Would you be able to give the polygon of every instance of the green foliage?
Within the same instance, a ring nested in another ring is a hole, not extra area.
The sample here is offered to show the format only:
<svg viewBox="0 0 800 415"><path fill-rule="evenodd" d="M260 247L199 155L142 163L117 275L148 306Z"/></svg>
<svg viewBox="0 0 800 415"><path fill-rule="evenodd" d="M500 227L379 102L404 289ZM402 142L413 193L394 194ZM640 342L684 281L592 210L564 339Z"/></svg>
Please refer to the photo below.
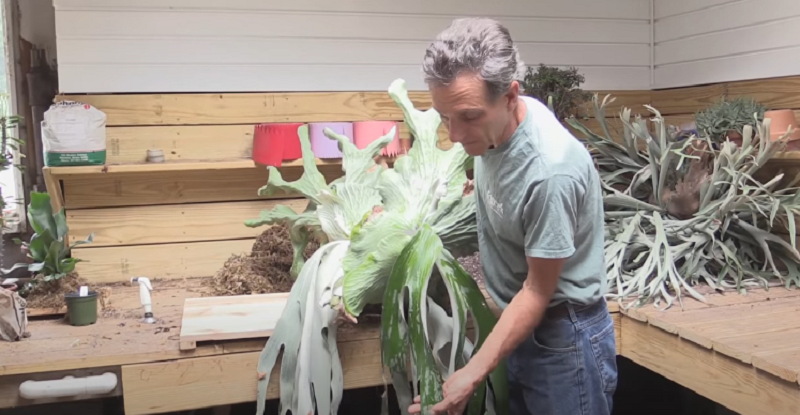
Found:
<svg viewBox="0 0 800 415"><path fill-rule="evenodd" d="M76 263L81 260L70 257L71 249L76 246L93 242L93 233L85 240L76 242L68 246L66 239L68 231L64 210L53 213L48 193L31 192L27 215L29 223L35 232L27 246L29 251L28 258L32 259L34 263L18 263L12 269L24 267L35 274L42 276L42 280L46 282L59 279L74 271Z"/></svg>
<svg viewBox="0 0 800 415"><path fill-rule="evenodd" d="M269 376L281 351L281 412L335 414L342 394L341 365L335 343L340 310L357 317L368 304L382 304L382 355L390 370L402 412L413 402L408 379L418 379L413 388L419 392L426 411L429 404L441 398L442 381L466 363L497 322L476 283L454 258L453 254L477 251L477 230L474 194L463 195L471 159L459 143L446 151L437 148L440 117L435 110L420 111L414 108L403 80L394 81L388 93L404 113L405 122L415 139L408 154L397 159L392 168L382 168L373 160L395 135L394 129L361 151L347 138L326 129L326 137L338 141L343 153L343 177L327 184L318 171L305 128L299 129L305 173L295 182L286 182L276 168L270 168L268 183L258 193L267 196L279 191L295 191L310 199L306 211L299 214L284 206L278 206L245 223L252 227L278 223L289 224L295 253L302 252L311 236L320 239L322 245L307 262L295 255L296 278L286 307L259 360L258 413L263 412ZM505 366L501 365L479 389L470 411L507 413ZM466 338L466 314L472 313L479 336L475 344ZM453 312L452 317L444 310L447 304Z"/></svg>
<svg viewBox="0 0 800 415"><path fill-rule="evenodd" d="M716 145L707 137L676 140L669 134L663 118L655 108L646 106L654 115L653 135L648 129L646 122L638 116L631 121L631 110L625 107L620 114L624 129L623 136L615 140L609 135L604 111L607 101L601 102L594 96L595 117L604 128L605 135L595 134L573 119L568 121L573 127L584 133L602 179L606 227L605 253L610 297L621 301L633 297L628 307L654 301L657 306L665 299L667 308L685 292L700 301L705 300L696 287L702 283L714 290L734 289L742 291L749 287L768 287L777 282L790 286L800 284L800 253L797 249L795 216L800 214L799 174L779 189L783 173L764 184L754 177L772 156L785 149L788 134L777 141L770 141L770 121L760 122L754 114L752 125L743 126L741 147L728 140ZM770 232L778 226L789 229L790 243Z"/></svg>
<svg viewBox="0 0 800 415"><path fill-rule="evenodd" d="M558 119L563 120L571 116L582 117L578 110L582 104L591 99L592 94L579 88L581 84L585 82L585 77L579 73L577 68L562 69L542 64L534 71L533 67L528 67L525 77L521 82L522 94L533 97L546 104L554 113Z"/></svg>
<svg viewBox="0 0 800 415"><path fill-rule="evenodd" d="M708 135L712 141L721 142L725 140L727 134L733 131L740 134L743 134L743 128L747 125L752 125L755 116L759 122L763 121L765 111L766 107L751 98L743 97L738 97L731 100L725 100L724 98L719 102L702 111L698 111L695 115L697 131L699 135Z"/></svg>

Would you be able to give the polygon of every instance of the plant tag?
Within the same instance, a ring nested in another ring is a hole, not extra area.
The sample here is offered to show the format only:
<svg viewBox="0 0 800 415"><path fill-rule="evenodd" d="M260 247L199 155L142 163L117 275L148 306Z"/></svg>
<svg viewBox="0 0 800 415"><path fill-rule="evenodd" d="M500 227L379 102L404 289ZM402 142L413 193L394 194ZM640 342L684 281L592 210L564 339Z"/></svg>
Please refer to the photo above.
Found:
<svg viewBox="0 0 800 415"><path fill-rule="evenodd" d="M79 289L79 295L80 297L84 297L88 295L88 286L81 286Z"/></svg>

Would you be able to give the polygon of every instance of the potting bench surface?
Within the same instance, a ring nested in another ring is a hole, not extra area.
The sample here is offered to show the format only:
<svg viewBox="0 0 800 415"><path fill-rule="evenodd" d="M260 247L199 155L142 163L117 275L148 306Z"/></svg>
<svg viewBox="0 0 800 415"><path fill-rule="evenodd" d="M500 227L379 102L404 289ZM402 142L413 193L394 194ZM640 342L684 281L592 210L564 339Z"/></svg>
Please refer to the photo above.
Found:
<svg viewBox="0 0 800 415"><path fill-rule="evenodd" d="M235 340L198 343L196 349L184 351L179 350L179 333L185 298L200 297L207 291L203 284L205 278L153 281L152 299L155 324L146 324L141 321L143 310L140 304L138 287L120 284L112 287L104 309L99 308L97 324L75 328L62 319L34 319L29 324L30 337L18 342L2 344L3 351L0 355L0 408L31 403L18 398L18 385L25 380L59 379L73 373L97 374L107 370L118 373L120 384L125 385L116 394L123 394L126 414L144 414L195 409L212 406L252 401L256 400L256 365L266 339ZM377 320L339 327L338 335L346 389L382 385L390 380L381 363ZM268 395L271 399L278 396L278 370L274 370ZM615 304L609 306L619 328L619 316Z"/></svg>
<svg viewBox="0 0 800 415"><path fill-rule="evenodd" d="M800 289L788 290L782 287L774 287L767 291L763 289L751 290L745 296L734 292L706 294L706 303L684 298L682 307L677 303L664 312L651 305L637 309L622 310L622 355L742 415L759 415L797 414L800 403Z"/></svg>

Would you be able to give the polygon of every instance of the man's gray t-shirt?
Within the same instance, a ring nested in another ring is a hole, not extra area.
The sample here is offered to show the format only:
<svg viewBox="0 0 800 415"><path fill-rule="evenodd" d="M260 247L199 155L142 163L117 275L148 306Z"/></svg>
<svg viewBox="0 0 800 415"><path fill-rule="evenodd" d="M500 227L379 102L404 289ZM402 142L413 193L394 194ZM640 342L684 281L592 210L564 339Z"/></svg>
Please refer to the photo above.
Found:
<svg viewBox="0 0 800 415"><path fill-rule="evenodd" d="M589 152L558 120L544 104L530 97L523 97L527 110L526 116L508 141L475 159L475 184L480 255L487 291L500 308L505 308L521 288L528 275L527 257L550 258L567 258L550 306L566 301L577 305L592 304L604 296L607 290L604 257L604 214L600 181Z"/></svg>

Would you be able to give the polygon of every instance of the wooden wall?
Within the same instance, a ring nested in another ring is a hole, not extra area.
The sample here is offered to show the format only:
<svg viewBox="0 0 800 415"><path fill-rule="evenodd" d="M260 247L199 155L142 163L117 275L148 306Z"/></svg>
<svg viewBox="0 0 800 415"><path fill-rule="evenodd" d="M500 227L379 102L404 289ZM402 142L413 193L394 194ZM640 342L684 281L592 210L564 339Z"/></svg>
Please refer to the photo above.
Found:
<svg viewBox="0 0 800 415"><path fill-rule="evenodd" d="M497 18L509 28L524 61L530 65L578 66L586 78L586 89L650 89L650 1L637 0L510 0L494 3L478 0L380 0L362 1L272 0L52 0L55 5L60 89L67 93L126 93L295 91L383 91L397 76L406 79L411 90L426 90L419 67L428 44L457 17L482 16Z"/></svg>
<svg viewBox="0 0 800 415"><path fill-rule="evenodd" d="M654 88L671 88L703 84L796 75L800 72L800 0L654 0Z"/></svg>
<svg viewBox="0 0 800 415"><path fill-rule="evenodd" d="M305 199L267 200L257 195L257 189L267 183L267 169L255 167L251 160L253 124L277 121L315 122L322 121L403 120L401 111L385 92L340 92L336 93L115 95L91 95L58 97L90 103L107 114L107 166L49 168L50 189L61 189L72 241L95 232L95 243L75 248L72 255L86 261L78 264L79 274L93 281L121 281L137 276L156 278L212 276L232 254L249 252L256 235L266 228L246 228L243 222L280 202L297 209L305 208ZM618 97L615 106L641 107L649 101L650 91L601 91ZM337 161L319 162L320 169L330 181L341 174L341 165ZM163 149L168 161L163 164L143 164L147 149ZM299 162L290 162L280 169L287 179L296 179L303 173ZM410 96L418 108L427 109L430 105L428 93L411 92ZM446 149L451 146L444 128L440 128L440 147ZM586 125L599 132L599 123L590 120ZM401 124L401 136L408 136L408 130Z"/></svg>

